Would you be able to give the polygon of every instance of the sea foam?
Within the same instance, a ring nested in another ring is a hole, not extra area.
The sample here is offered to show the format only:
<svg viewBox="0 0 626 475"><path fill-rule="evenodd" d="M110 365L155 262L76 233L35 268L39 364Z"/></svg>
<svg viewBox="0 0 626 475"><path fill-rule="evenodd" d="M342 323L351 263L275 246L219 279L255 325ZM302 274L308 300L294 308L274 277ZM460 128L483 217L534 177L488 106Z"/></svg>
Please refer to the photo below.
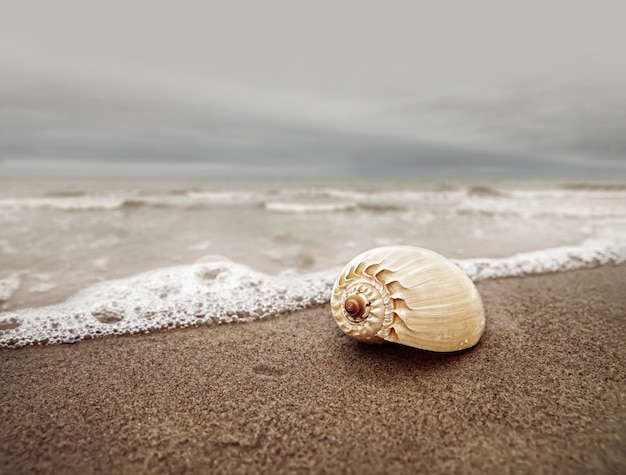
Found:
<svg viewBox="0 0 626 475"><path fill-rule="evenodd" d="M504 258L487 258L452 260L458 266L474 281L507 277L516 277L574 270L610 264L620 264L626 261L626 250L623 245L616 241L600 239L591 239L577 246L566 246L517 254Z"/></svg>
<svg viewBox="0 0 626 475"><path fill-rule="evenodd" d="M127 278L99 283L87 288L61 304L0 314L0 347L18 347L31 344L71 342L109 334L125 334L142 333L158 329L181 328L203 324L216 324L249 321L300 309L325 302L331 287L333 272L322 272L299 275L287 271L277 276L266 275L240 264L223 259L183 266L158 269Z"/></svg>
<svg viewBox="0 0 626 475"><path fill-rule="evenodd" d="M146 333L150 331L257 320L328 302L334 280L340 271L339 267L318 272L301 274L288 270L278 275L268 275L220 257L203 259L191 265L157 269L127 278L102 282L85 289L63 303L44 307L19 310L0 314L0 347L19 347L36 344L71 343L104 335ZM572 270L626 262L626 250L621 243L609 240L589 240L577 246L567 246L518 254L504 258L465 259L453 261L474 281Z"/></svg>
<svg viewBox="0 0 626 475"><path fill-rule="evenodd" d="M323 213L347 211L353 210L357 208L357 203L349 202L324 203L284 202L270 202L265 203L264 207L269 211L284 213L294 213L298 214L313 213Z"/></svg>

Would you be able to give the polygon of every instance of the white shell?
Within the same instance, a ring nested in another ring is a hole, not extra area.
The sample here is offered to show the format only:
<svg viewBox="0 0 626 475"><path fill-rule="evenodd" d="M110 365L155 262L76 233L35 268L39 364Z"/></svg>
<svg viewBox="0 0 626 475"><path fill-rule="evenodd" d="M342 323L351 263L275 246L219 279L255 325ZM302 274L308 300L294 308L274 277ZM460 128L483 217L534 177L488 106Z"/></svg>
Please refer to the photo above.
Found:
<svg viewBox="0 0 626 475"><path fill-rule="evenodd" d="M451 261L430 250L409 246L388 246L373 249L363 253L351 260L342 271L334 286L331 301L333 315L340 328L348 335L358 340L370 343L394 342L430 351L445 352L466 349L476 344L484 331L485 323L484 308L479 294L472 281ZM364 312L356 318L347 312L345 303L352 296L366 304Z"/></svg>

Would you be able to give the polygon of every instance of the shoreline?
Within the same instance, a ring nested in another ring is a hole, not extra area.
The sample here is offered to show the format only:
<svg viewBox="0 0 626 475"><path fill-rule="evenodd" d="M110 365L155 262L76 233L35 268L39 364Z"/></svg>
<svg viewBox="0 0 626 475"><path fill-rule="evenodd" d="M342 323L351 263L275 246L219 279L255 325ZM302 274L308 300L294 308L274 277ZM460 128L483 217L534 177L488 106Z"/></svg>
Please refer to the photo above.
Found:
<svg viewBox="0 0 626 475"><path fill-rule="evenodd" d="M487 311L487 328L477 347L459 353L437 354L392 344L369 346L347 339L331 319L327 304L267 320L102 338L73 344L0 350L3 384L0 393L0 472L126 473L287 472L357 472L501 473L505 472L612 473L626 472L626 347L626 264L562 273L482 281L477 284Z"/></svg>

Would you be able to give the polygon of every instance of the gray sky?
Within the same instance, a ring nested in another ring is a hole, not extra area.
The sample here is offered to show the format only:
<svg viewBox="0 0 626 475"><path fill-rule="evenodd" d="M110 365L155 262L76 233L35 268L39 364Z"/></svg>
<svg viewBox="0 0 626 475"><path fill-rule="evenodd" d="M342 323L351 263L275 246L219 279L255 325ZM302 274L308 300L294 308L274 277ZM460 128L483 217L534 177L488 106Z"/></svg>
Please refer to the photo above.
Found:
<svg viewBox="0 0 626 475"><path fill-rule="evenodd" d="M626 8L616 1L474 1L470 2L368 1L177 1L41 1L0 2L0 176L28 176L333 177L605 177L626 176L626 61L624 54Z"/></svg>

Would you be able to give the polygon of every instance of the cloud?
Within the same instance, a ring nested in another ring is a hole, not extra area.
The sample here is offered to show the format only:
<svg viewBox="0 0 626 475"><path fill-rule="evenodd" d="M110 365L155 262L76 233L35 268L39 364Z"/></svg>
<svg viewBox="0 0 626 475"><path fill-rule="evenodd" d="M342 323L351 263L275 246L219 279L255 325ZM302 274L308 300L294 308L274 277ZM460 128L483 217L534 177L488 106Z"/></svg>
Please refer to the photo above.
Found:
<svg viewBox="0 0 626 475"><path fill-rule="evenodd" d="M626 146L619 122L601 106L583 114L572 118L570 105L553 117L542 120L536 106L553 108L550 102L534 96L509 96L493 99L478 94L394 107L381 101L373 101L361 107L369 114L353 114L348 123L305 110L290 108L288 102L281 105L248 99L251 108L228 107L228 102L180 100L170 95L159 96L132 88L123 89L79 82L45 81L16 81L2 85L0 104L0 175L4 176L181 177L250 178L263 177L330 178L434 178L529 177L580 177L625 175L626 167L623 159ZM558 96L553 103L569 104ZM594 124L611 124L612 130Z"/></svg>
<svg viewBox="0 0 626 475"><path fill-rule="evenodd" d="M432 101L428 105L429 114L442 116L457 128L462 124L472 132L496 143L503 144L531 153L540 153L553 156L573 157L590 162L604 161L623 162L626 158L626 106L626 89L622 86L608 86L598 87L570 85L566 86L521 87L505 90L495 90L490 93L470 91Z"/></svg>

